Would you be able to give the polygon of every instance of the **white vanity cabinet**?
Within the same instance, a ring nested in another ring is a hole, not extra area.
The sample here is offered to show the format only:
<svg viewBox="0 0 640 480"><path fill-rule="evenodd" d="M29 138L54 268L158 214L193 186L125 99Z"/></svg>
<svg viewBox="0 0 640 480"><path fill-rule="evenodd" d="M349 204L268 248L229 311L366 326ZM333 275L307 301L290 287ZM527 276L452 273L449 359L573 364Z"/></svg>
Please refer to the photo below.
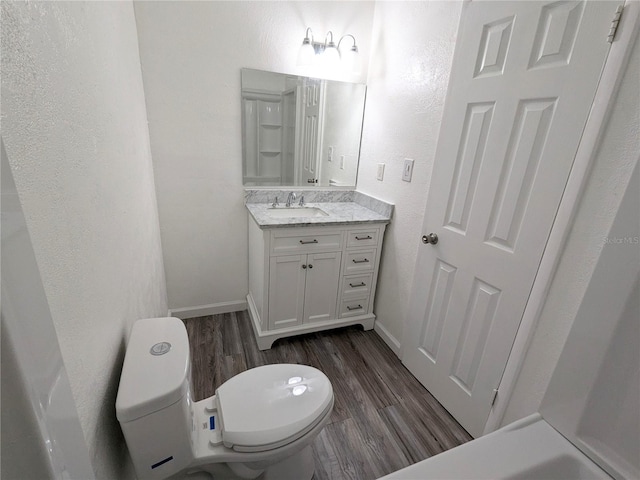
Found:
<svg viewBox="0 0 640 480"><path fill-rule="evenodd" d="M251 319L259 348L263 350L270 348L273 342L279 338L355 324L362 324L365 329L372 329L374 324L373 303L385 223L318 226L299 226L262 229L250 218L249 223L249 293L247 297Z"/></svg>

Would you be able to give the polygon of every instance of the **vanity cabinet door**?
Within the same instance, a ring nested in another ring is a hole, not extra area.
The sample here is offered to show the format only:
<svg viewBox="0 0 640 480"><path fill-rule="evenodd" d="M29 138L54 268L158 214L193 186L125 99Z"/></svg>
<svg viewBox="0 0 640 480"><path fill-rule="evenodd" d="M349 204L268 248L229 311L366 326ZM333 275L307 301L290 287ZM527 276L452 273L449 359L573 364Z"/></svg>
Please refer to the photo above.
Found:
<svg viewBox="0 0 640 480"><path fill-rule="evenodd" d="M336 307L340 272L341 252L330 252L332 253L308 254L307 259L304 310L304 324L322 321L332 320L336 318Z"/></svg>
<svg viewBox="0 0 640 480"><path fill-rule="evenodd" d="M269 284L269 296L268 323L269 329L277 329L301 325L304 311L305 282L307 259L307 255L289 255L289 256L270 257Z"/></svg>

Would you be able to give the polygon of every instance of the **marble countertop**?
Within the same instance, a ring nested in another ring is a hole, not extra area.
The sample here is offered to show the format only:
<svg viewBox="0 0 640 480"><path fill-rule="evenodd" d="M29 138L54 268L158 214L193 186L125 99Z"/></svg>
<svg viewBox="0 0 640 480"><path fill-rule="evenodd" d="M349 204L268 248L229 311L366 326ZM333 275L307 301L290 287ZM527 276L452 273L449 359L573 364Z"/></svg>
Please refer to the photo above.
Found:
<svg viewBox="0 0 640 480"><path fill-rule="evenodd" d="M267 213L274 208L270 203L247 203L246 207L253 218L261 229L300 226L315 226L361 224L372 223L389 223L391 219L391 214L386 215L378 213L355 202L323 202L313 203L305 203L305 207L316 207L328 214L327 216L274 218ZM279 210L287 210L286 206L281 205L275 208ZM295 209L300 207L293 206L289 209Z"/></svg>

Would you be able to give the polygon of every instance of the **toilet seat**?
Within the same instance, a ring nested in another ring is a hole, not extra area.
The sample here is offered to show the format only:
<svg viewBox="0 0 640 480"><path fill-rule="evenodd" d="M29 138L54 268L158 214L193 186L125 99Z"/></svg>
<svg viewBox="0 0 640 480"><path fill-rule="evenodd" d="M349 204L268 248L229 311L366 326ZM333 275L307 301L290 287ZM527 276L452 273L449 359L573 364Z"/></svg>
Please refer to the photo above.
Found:
<svg viewBox="0 0 640 480"><path fill-rule="evenodd" d="M333 404L333 393L330 381L322 372L310 366L293 364L275 364L253 368L235 376L219 387L216 392L216 401L224 446L240 452L258 452L278 448L301 437L315 426L331 411Z"/></svg>

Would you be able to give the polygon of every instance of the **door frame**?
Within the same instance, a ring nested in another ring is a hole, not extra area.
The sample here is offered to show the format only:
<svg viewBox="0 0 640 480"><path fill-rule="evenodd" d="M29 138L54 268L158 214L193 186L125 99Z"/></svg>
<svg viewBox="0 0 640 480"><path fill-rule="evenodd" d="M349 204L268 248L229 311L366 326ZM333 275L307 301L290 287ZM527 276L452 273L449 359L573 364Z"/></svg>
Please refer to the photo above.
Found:
<svg viewBox="0 0 640 480"><path fill-rule="evenodd" d="M519 327L498 388L499 392L495 403L490 411L483 434L489 433L499 428L510 401L527 352L537 327L546 298L563 252L595 157L634 44L640 28L640 2L636 0L626 0L615 40L612 44L602 72L593 102L557 213Z"/></svg>

